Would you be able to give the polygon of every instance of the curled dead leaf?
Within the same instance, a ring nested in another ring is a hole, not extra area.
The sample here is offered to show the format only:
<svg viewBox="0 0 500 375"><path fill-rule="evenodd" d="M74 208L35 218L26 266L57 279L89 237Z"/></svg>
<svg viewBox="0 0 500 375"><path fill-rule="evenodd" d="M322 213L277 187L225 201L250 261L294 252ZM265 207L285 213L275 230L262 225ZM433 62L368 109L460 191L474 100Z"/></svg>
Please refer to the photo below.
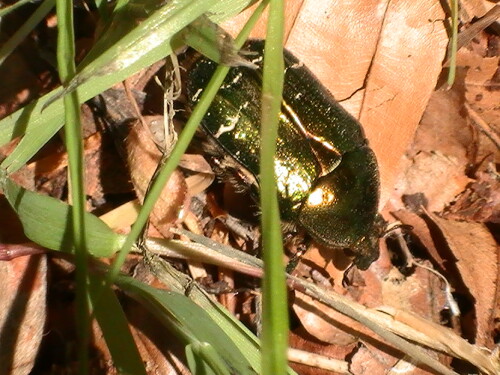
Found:
<svg viewBox="0 0 500 375"><path fill-rule="evenodd" d="M155 143L151 137L148 130L143 127L139 121L135 121L130 126L128 135L125 140L125 146L132 183L139 199L142 203L146 194L151 180L161 160L162 156ZM189 205L186 182L183 175L179 170L175 170L164 188L151 214L151 222L160 232L164 237L172 237L169 228L179 220L183 210Z"/></svg>
<svg viewBox="0 0 500 375"><path fill-rule="evenodd" d="M188 170L193 173L186 178L187 187L188 189L189 195L194 196L203 191L204 191L211 185L215 178L215 174L209 164L201 155L191 154L185 154L182 158L179 166L183 168Z"/></svg>
<svg viewBox="0 0 500 375"><path fill-rule="evenodd" d="M451 207L446 210L446 218L450 219L470 221L481 222L500 223L500 182L495 172L491 173L480 172L477 176L477 180L468 186L466 190L461 194Z"/></svg>
<svg viewBox="0 0 500 375"><path fill-rule="evenodd" d="M455 265L466 288L474 299L475 321L474 337L476 344L488 347L493 347L493 339L491 332L492 321L499 275L498 263L499 255L499 247L488 229L482 223L465 222L443 219L433 214L427 213L433 222L439 227L455 259Z"/></svg>

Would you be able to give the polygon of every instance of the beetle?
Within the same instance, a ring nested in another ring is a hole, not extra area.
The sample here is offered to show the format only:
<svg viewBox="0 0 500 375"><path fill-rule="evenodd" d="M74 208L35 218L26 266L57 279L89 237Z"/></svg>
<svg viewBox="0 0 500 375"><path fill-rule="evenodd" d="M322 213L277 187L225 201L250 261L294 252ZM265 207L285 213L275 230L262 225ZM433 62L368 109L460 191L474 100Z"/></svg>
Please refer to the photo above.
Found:
<svg viewBox="0 0 500 375"><path fill-rule="evenodd" d="M275 171L281 219L286 223L301 227L318 243L331 248L349 248L355 255L354 265L365 270L379 255L378 242L381 233L378 229L379 175L375 154L369 146L360 123L341 106L305 65L301 63L291 52L284 50L285 73L282 104L279 119ZM258 200L262 67L264 40L251 40L244 47L257 69L246 67L232 67L202 122L202 127L207 136L206 149L216 172L232 176L232 179L249 186L253 199ZM200 55L190 63L187 74L186 91L188 99L188 106L193 107L215 71L218 64Z"/></svg>

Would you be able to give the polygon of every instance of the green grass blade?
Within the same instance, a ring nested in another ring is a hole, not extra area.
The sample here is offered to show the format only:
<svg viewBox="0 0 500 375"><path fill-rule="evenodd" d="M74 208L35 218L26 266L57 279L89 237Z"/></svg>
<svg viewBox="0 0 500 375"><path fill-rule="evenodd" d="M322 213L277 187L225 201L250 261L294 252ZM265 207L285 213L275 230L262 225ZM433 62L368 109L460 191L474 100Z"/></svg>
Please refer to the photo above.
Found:
<svg viewBox="0 0 500 375"><path fill-rule="evenodd" d="M202 359L203 364L208 364L203 368L202 373L208 375L212 374L219 375L231 375L230 369L226 366L223 366L220 357L211 345L202 342L199 342L189 345L189 351L193 353L193 356ZM198 374L198 371L192 371L193 373Z"/></svg>
<svg viewBox="0 0 500 375"><path fill-rule="evenodd" d="M118 276L116 284L132 297L138 301L154 315L173 333L187 344L199 346L207 342L216 352L218 356L210 358L221 358L222 362L216 359L217 365L228 369L230 373L245 374L255 374L247 360L226 334L210 317L201 307L182 294L163 290L159 290L126 276ZM211 356L213 352L203 352L202 355Z"/></svg>
<svg viewBox="0 0 500 375"><path fill-rule="evenodd" d="M174 0L168 2L133 29L117 42L112 44L108 43L105 47L97 46L99 57L85 66L68 84L60 95L65 95L71 92L84 82L94 77L101 77L127 68L135 64L152 51L159 49L164 49L163 43L170 41L174 35L199 17L208 12L217 0L196 1L192 0ZM47 105L60 97L56 96L48 101Z"/></svg>
<svg viewBox="0 0 500 375"><path fill-rule="evenodd" d="M26 37L43 19L54 6L56 0L44 0L41 4L26 21L2 46L0 49L0 66L5 60L13 51Z"/></svg>
<svg viewBox="0 0 500 375"><path fill-rule="evenodd" d="M212 299L197 283L193 283L189 277L172 267L168 262L161 258L153 255L148 261L152 271L164 284L169 285L172 290L187 296L202 308L211 318L227 335L240 350L256 372L261 374L261 362L262 354L259 340L252 332L230 313L220 304ZM146 241L147 248L151 246L155 247L161 243L166 247L189 254L191 252L185 247L204 245L201 250L203 253L218 252L238 260L240 256L247 259L248 263L260 268L262 267L262 262L258 259L234 249L211 240L205 237L191 233L192 232L182 231L192 240L200 243L186 243L174 240L164 240ZM288 374L295 375L294 371L288 368Z"/></svg>
<svg viewBox="0 0 500 375"><path fill-rule="evenodd" d="M55 97L62 97L63 89L59 88L8 116L0 121L0 147L17 137L27 134L12 154L2 162L1 167L12 173L22 167L60 128L64 121L64 116L62 99L57 100L42 111L45 104ZM134 63L122 69L103 76L94 76L77 88L79 102L83 103L133 74L172 53L171 39L158 40L158 47L148 51ZM208 13L212 21L219 22L236 14L249 4L252 0L224 0L218 2ZM94 61L95 66L105 66L104 56L95 53L101 61ZM110 56L112 62L115 57ZM176 33L182 30L180 29L174 32Z"/></svg>
<svg viewBox="0 0 500 375"><path fill-rule="evenodd" d="M88 258L86 238L85 201L84 183L83 179L84 171L82 133L80 119L80 108L77 93L74 92L64 98L65 128L65 142L68 155L70 196L73 201L73 208L71 212L71 224L70 237L75 249L75 260L76 266L75 270L76 290L75 308L78 339L78 366L80 374L87 374L89 369L90 316L89 306L88 275ZM57 54L57 62L60 79L64 83L69 81L76 75L73 18L73 3L66 0L56 0L56 7L58 23Z"/></svg>
<svg viewBox="0 0 500 375"><path fill-rule="evenodd" d="M61 100L54 107L46 111L52 110L52 112L46 116L39 116L48 122L43 127L44 121L38 121L37 116L31 117L33 113L32 110L37 107L31 104L21 110L21 115L17 121L15 121L11 132L7 125L2 135L2 130L0 130L0 138L5 135L4 139L8 142L11 138L15 138L16 133L23 133L28 126L27 135L23 137L15 149L0 165L1 168L5 170L10 174L15 172L27 164L30 159L51 139L64 124L64 114L63 110L64 106ZM2 121L0 121L0 128L2 125ZM41 126L37 126L39 123Z"/></svg>
<svg viewBox="0 0 500 375"><path fill-rule="evenodd" d="M192 374L201 375L215 375L215 373L208 365L200 356L195 354L191 344L190 344L185 347L185 351L186 359L188 366Z"/></svg>
<svg viewBox="0 0 500 375"><path fill-rule="evenodd" d="M16 212L23 226L24 231L27 237L34 242L49 249L70 253L74 253L74 248L71 239L71 206L64 203L54 198L39 194L22 188L6 177L4 170L0 179L0 186L10 204ZM88 233L86 241L90 253L97 257L108 257L114 254L121 246L123 239L112 231L103 221L89 213L85 213Z"/></svg>
<svg viewBox="0 0 500 375"><path fill-rule="evenodd" d="M140 354L130 331L127 319L115 294L111 289L105 286L102 278L93 275L90 281L90 296L95 317L102 330L104 338L113 359L113 363L118 373L122 374L147 375Z"/></svg>
<svg viewBox="0 0 500 375"><path fill-rule="evenodd" d="M238 54L239 50L235 46L234 41L230 35L225 32L222 28L212 21L206 16L201 16L182 32L182 38L187 46L189 46L213 61L221 64L233 66L236 65L247 65L249 62Z"/></svg>
<svg viewBox="0 0 500 375"><path fill-rule="evenodd" d="M278 131L278 118L281 107L284 69L283 56L284 16L284 5L282 0L270 0L270 7L264 56L262 99L262 115L260 159L261 167L260 179L261 191L260 197L262 210L261 220L264 268L263 291L263 325L261 345L263 354L262 373L266 375L285 374L287 370L288 324L288 315L287 292L285 280L285 270L283 262L283 248L281 234L281 225L277 195L274 161Z"/></svg>

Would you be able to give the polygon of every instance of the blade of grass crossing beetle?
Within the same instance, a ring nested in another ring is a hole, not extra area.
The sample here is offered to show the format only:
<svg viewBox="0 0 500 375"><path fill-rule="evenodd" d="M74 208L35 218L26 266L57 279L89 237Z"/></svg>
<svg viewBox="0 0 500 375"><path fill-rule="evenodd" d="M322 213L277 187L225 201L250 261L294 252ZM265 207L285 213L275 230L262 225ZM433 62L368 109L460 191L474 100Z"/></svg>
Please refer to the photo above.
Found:
<svg viewBox="0 0 500 375"><path fill-rule="evenodd" d="M255 68L256 66L240 56L234 42L233 38L220 27L209 19L207 16L201 16L186 28L182 33L182 38L187 45L216 62L227 65L251 66Z"/></svg>
<svg viewBox="0 0 500 375"><path fill-rule="evenodd" d="M261 340L262 352L262 375L285 374L287 370L288 318L287 289L285 279L285 267L283 261L283 249L274 164L274 157L276 150L276 141L278 133L278 118L281 108L284 69L283 54L284 20L284 4L282 0L271 0L270 5L264 56L262 99L262 118L260 160L261 166L261 178L260 182L262 191L260 195L262 211L261 219L264 267L263 292L263 323Z"/></svg>

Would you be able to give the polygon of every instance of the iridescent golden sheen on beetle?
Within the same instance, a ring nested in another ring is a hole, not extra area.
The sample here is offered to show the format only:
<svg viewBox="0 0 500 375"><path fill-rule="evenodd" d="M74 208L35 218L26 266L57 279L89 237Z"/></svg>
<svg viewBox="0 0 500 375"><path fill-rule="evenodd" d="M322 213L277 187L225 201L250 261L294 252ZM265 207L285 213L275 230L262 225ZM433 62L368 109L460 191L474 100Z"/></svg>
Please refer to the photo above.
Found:
<svg viewBox="0 0 500 375"><path fill-rule="evenodd" d="M374 153L369 147L359 122L343 109L305 66L289 52L285 50L285 77L282 106L279 122L275 168L281 216L282 220L302 227L320 244L335 248L348 248L356 254L355 263L360 269L366 269L378 256L378 245L379 229L376 223L379 197L379 173ZM241 169L240 178L252 186L253 197L258 200L261 99L263 41L252 41L244 45L251 59L259 68L236 67L231 69L202 122L202 126L212 144L222 152L212 153L211 160L221 168L229 164L223 162L221 158L231 160L236 169ZM194 106L211 77L217 64L200 56L190 65L187 81L187 92L190 106Z"/></svg>

